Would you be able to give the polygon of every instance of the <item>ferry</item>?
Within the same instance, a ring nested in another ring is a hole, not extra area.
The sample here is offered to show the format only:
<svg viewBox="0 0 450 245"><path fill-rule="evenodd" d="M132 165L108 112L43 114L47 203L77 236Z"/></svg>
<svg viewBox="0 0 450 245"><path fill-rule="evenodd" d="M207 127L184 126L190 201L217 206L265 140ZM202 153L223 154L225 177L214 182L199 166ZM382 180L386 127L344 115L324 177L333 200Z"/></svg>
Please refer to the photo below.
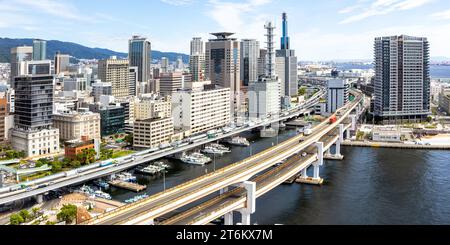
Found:
<svg viewBox="0 0 450 245"><path fill-rule="evenodd" d="M139 172L145 174L155 175L160 173L165 170L165 168L160 166L150 165L149 166L142 168L135 169Z"/></svg>
<svg viewBox="0 0 450 245"><path fill-rule="evenodd" d="M226 142L232 145L241 146L243 146L247 147L251 145L250 144L248 140L242 137L235 137L230 139Z"/></svg>
<svg viewBox="0 0 450 245"><path fill-rule="evenodd" d="M105 181L101 179L97 179L99 180L96 180L92 183L95 183L93 184L99 187L104 189L108 189L110 187L108 183Z"/></svg>

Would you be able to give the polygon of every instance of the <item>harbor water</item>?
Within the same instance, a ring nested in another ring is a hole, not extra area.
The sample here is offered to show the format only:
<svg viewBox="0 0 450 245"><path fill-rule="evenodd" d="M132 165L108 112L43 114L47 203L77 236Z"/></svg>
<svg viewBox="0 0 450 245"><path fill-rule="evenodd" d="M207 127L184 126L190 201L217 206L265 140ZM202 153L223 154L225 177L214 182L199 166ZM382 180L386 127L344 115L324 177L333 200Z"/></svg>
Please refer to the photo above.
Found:
<svg viewBox="0 0 450 245"><path fill-rule="evenodd" d="M344 147L342 152L345 156L344 161L326 161L321 170L321 175L325 180L324 186L313 186L296 184L290 185L282 185L257 200L256 214L252 215L252 222L259 224L293 224L297 225L344 224L450 224L450 151L442 151L361 148ZM223 156L217 156L215 162L204 166L197 166L185 164L177 160L165 159L172 167L165 176L149 177L138 175L138 183L148 185L148 189L140 194L154 194L164 189L163 179L165 179L165 187L169 188L200 176L219 168L246 158L296 134L296 130L287 130L282 132L278 138L259 138L258 134L249 132L242 135L252 142L252 147L232 147L232 152ZM115 200L123 201L136 195L136 193L113 188L109 192Z"/></svg>

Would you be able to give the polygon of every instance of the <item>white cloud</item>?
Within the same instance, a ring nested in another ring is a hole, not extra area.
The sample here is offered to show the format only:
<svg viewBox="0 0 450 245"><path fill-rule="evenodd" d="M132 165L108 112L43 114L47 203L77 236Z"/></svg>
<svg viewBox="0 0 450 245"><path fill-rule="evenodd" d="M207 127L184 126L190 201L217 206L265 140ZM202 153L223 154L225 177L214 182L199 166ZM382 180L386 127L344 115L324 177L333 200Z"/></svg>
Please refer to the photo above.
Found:
<svg viewBox="0 0 450 245"><path fill-rule="evenodd" d="M384 15L399 11L411 10L412 9L423 6L430 3L435 0L375 0L370 3L372 4L367 4L363 7L357 6L361 11L347 18L340 22L340 24L347 24L359 21L366 19L370 17ZM343 13L349 13L354 12L352 8L356 8L356 6L351 6L338 12Z"/></svg>
<svg viewBox="0 0 450 245"><path fill-rule="evenodd" d="M433 18L437 19L446 20L450 19L450 10L445 10L447 11L438 12L431 15Z"/></svg>
<svg viewBox="0 0 450 245"><path fill-rule="evenodd" d="M193 0L160 0L164 3L165 3L176 6L181 6L190 4L194 2Z"/></svg>

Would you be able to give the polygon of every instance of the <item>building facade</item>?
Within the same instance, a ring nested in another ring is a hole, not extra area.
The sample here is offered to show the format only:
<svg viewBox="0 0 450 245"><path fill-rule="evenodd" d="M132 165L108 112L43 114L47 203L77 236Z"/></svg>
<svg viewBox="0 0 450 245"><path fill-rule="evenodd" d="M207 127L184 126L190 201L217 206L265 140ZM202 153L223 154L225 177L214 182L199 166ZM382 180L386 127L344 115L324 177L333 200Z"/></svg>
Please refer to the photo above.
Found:
<svg viewBox="0 0 450 245"><path fill-rule="evenodd" d="M55 74L57 75L61 73L65 73L69 71L70 57L70 56L66 54L62 54L58 52L57 54L56 52L54 64Z"/></svg>
<svg viewBox="0 0 450 245"><path fill-rule="evenodd" d="M59 129L60 135L60 139L64 141L79 140L84 136L87 136L91 139L101 139L100 124L100 114L96 113L88 112L77 112L71 111L67 113L62 112L53 115L53 126Z"/></svg>
<svg viewBox="0 0 450 245"><path fill-rule="evenodd" d="M158 147L162 144L170 143L172 135L174 134L174 130L173 119L170 117L166 118L151 118L143 120L137 120L134 122L133 135L133 146L136 148L153 148Z"/></svg>
<svg viewBox="0 0 450 245"><path fill-rule="evenodd" d="M258 80L258 63L260 56L260 46L258 41L254 39L242 39L241 42L241 56L240 54L241 62L241 66L240 70L241 74L241 81L243 82L243 86L249 86L250 83Z"/></svg>
<svg viewBox="0 0 450 245"><path fill-rule="evenodd" d="M327 113L333 113L337 111L337 110L347 104L349 100L349 92L350 86L347 80L341 79L332 79L327 82Z"/></svg>
<svg viewBox="0 0 450 245"><path fill-rule="evenodd" d="M230 38L233 33L224 33L212 33L212 35L216 36L216 39L211 39L206 43L205 62L205 71L207 80L211 80L212 84L222 88L230 88L231 96L230 104L231 112L231 117L236 118L241 106L241 100L240 61L240 42L234 38Z"/></svg>
<svg viewBox="0 0 450 245"><path fill-rule="evenodd" d="M375 99L374 106L374 113L377 121L392 123L408 121L418 121L426 119L431 113L430 78L429 57L429 44L427 38L419 37L403 36L380 37L375 39L375 66L374 95Z"/></svg>
<svg viewBox="0 0 450 245"><path fill-rule="evenodd" d="M137 67L138 75L137 81L142 82L146 82L150 79L151 71L151 63L152 59L151 54L151 42L146 38L138 36L133 36L129 41L129 65L132 67Z"/></svg>
<svg viewBox="0 0 450 245"><path fill-rule="evenodd" d="M100 60L98 66L98 77L102 82L111 83L112 89L112 95L116 97L126 97L130 95L130 83L129 60L121 60L114 57L109 58L111 59L104 60Z"/></svg>
<svg viewBox="0 0 450 245"><path fill-rule="evenodd" d="M160 94L164 96L170 96L179 89L183 88L183 74L180 72L171 72L169 73L162 73L160 74L159 83Z"/></svg>
<svg viewBox="0 0 450 245"><path fill-rule="evenodd" d="M172 101L174 127L177 129L189 131L193 134L207 131L213 129L219 128L228 125L231 121L230 112L231 108L229 103L231 96L229 88L219 88L221 89L189 90L180 90L173 94Z"/></svg>
<svg viewBox="0 0 450 245"><path fill-rule="evenodd" d="M171 117L172 108L172 104L171 97L158 97L155 96L151 97L145 97L140 99L135 105L135 120L144 120L150 118L164 118Z"/></svg>
<svg viewBox="0 0 450 245"><path fill-rule="evenodd" d="M21 62L26 61L31 61L33 57L33 47L29 46L23 46L21 47L16 47L11 49L11 53L10 60L11 64L10 71L10 78L11 82L13 82L15 77L20 75L20 66Z"/></svg>
<svg viewBox="0 0 450 245"><path fill-rule="evenodd" d="M46 58L46 50L47 42L44 40L36 39L34 40L33 41L33 60L37 60L35 61L41 60L45 60Z"/></svg>

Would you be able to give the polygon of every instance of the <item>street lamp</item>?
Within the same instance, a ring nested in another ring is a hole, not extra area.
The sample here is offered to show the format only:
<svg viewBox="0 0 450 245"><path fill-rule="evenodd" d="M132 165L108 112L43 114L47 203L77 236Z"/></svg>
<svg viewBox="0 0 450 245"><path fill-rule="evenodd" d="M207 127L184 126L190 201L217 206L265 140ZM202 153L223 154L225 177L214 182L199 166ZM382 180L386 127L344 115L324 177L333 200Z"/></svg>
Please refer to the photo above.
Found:
<svg viewBox="0 0 450 245"><path fill-rule="evenodd" d="M163 186L165 192L166 190L165 176L166 170L164 170L162 171L163 175Z"/></svg>

